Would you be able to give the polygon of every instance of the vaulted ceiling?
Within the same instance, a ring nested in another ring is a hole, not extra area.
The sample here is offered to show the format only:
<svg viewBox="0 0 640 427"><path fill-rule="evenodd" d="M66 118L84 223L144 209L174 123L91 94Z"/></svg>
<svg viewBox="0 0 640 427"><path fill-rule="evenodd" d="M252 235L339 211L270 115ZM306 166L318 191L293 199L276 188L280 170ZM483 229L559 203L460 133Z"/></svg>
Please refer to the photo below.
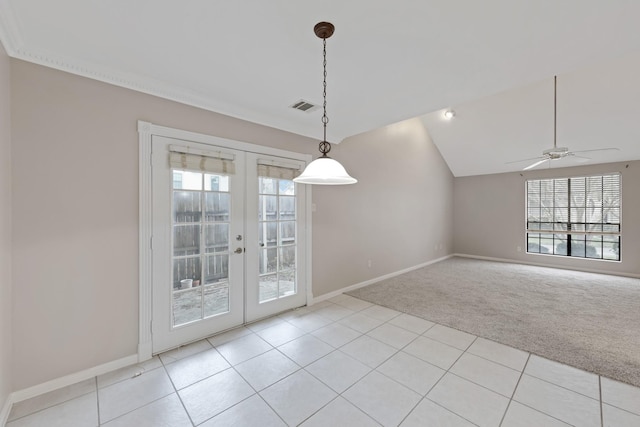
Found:
<svg viewBox="0 0 640 427"><path fill-rule="evenodd" d="M163 0L57 0L0 0L0 39L11 56L315 138L321 138L321 110L304 113L290 108L297 100L322 103L322 42L312 33L313 25L322 20L330 21L337 27L334 36L328 40L328 140L334 142L408 118L420 117L456 177L519 170L529 163L504 164L509 161L536 157L553 145L553 76L558 74L558 144L577 151L615 146L621 150L590 153L591 163L640 159L640 132L636 123L640 113L640 2L631 0L397 0L327 0L320 2L293 0L193 0L186 2ZM453 120L443 120L442 112L449 108L457 112ZM577 159L552 161L550 166L567 166Z"/></svg>

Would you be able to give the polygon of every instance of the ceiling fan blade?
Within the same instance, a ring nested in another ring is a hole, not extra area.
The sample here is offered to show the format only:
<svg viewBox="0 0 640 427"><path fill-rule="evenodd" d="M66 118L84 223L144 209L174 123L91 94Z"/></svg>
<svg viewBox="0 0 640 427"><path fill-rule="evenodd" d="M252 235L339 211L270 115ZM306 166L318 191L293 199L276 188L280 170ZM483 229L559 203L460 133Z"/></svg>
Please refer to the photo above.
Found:
<svg viewBox="0 0 640 427"><path fill-rule="evenodd" d="M512 161L507 162L504 164L509 164L518 163L526 161L538 160L542 159L546 159L546 157L542 156L538 156L538 157L523 159Z"/></svg>
<svg viewBox="0 0 640 427"><path fill-rule="evenodd" d="M592 159L588 157L580 156L573 154L572 153L572 158L575 158L577 162L584 163L589 161L592 160Z"/></svg>
<svg viewBox="0 0 640 427"><path fill-rule="evenodd" d="M589 152L606 151L620 151L620 149L616 148L602 148L600 149L581 150L576 151L572 151L572 153L585 153Z"/></svg>
<svg viewBox="0 0 640 427"><path fill-rule="evenodd" d="M528 170L532 169L549 160L551 160L547 158L542 159L522 169L524 170Z"/></svg>

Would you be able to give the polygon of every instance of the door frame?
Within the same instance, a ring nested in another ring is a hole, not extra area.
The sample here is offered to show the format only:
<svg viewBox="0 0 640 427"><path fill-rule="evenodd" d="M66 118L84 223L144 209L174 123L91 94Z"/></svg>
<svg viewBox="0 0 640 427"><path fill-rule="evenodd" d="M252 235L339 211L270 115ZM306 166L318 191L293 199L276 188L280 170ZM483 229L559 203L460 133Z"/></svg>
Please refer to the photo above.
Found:
<svg viewBox="0 0 640 427"><path fill-rule="evenodd" d="M152 338L153 324L152 320L153 306L152 291L153 265L152 261L153 239L152 167L152 136L159 136L194 142L261 154L299 160L308 164L312 159L311 155L299 153L233 140L162 126L138 120L139 144L139 324L138 357L139 362L150 359L152 355ZM305 211L305 261L306 301L309 305L313 301L312 286L312 204L312 193L310 185L306 188Z"/></svg>

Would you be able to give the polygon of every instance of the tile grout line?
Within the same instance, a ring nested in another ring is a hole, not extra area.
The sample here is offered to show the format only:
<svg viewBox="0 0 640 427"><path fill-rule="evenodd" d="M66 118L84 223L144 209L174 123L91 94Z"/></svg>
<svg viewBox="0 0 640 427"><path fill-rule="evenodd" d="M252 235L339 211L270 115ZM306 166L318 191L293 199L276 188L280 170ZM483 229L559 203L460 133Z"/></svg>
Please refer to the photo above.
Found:
<svg viewBox="0 0 640 427"><path fill-rule="evenodd" d="M484 360L498 365L509 369L520 373L522 372L522 370L514 368L503 363L492 360L486 357L467 350L466 353ZM517 349L513 348L515 347L509 347L511 348L520 351L525 352L525 351ZM490 341L498 344L501 344L494 341ZM529 354L528 352L525 353ZM480 338L482 337L477 337Z"/></svg>
<svg viewBox="0 0 640 427"><path fill-rule="evenodd" d="M512 398L509 403L509 407L512 401L514 401L521 405L526 407L534 411L544 415L547 417L551 418L569 426L572 425L566 421L556 417L556 416L547 413L537 408L521 402L520 401L516 401ZM557 386L557 385L540 379L529 374L524 374L524 370L526 367L526 363L522 372L521 379L525 375L529 375L530 377L538 379L552 385ZM520 381L520 379L514 390L514 396ZM573 390L565 389L569 391ZM506 417L506 410L505 415ZM587 397L589 396L584 396Z"/></svg>
<svg viewBox="0 0 640 427"><path fill-rule="evenodd" d="M270 351L275 350L293 363L298 366L298 369L264 388L261 391L287 378L303 369L303 368L273 345L257 334L257 332L247 328L250 332L250 333L220 344L221 345L227 344L251 335L252 334L259 338L268 344L272 348L264 352L258 354L246 360L239 362L235 365L230 362L223 354L219 352L216 346L212 345L213 349L229 364L229 367L208 377L202 379L191 384L185 388L189 387L208 378L210 378L220 373L231 369L244 381L253 389L254 393L211 417L205 420L201 424L207 422L215 417L224 413L234 407L244 402L254 396L258 396L283 422L285 424L287 424L278 412L264 399L260 393L236 368L236 366L254 359ZM266 319L274 318L278 316L276 315ZM288 323L284 318L282 321ZM192 424L196 425L192 420ZM309 333L305 333L303 336Z"/></svg>
<svg viewBox="0 0 640 427"><path fill-rule="evenodd" d="M341 397L341 395L336 393L336 394L337 395L324 405L303 419L303 420L296 424L296 426L300 426L327 406L333 402L340 397ZM287 424L286 421L285 424Z"/></svg>
<svg viewBox="0 0 640 427"><path fill-rule="evenodd" d="M318 378L310 372L304 367L301 369L303 370L330 390L336 393L336 396L312 414L307 417L302 422L306 421L339 397L343 398L347 402L378 424L381 425L373 416L369 414L356 405L343 395L345 393L363 379L369 375L374 371L415 393L415 391L378 371L376 369L402 350L398 349L375 338L367 335L370 331L389 322L393 318L383 322L384 323L372 329L365 333L355 330L361 335L344 344L339 348L335 348L323 358L337 351L348 344L364 336L366 336L392 348L396 351L391 355L375 367L373 368L352 356L347 353L341 352L341 353L354 360L360 363L364 366L370 369L367 373L341 392L338 392L319 378ZM403 347L404 348L420 336L418 335ZM326 326L337 323L344 318L336 320L333 320L332 323ZM351 329L353 329L345 325L341 325Z"/></svg>
<svg viewBox="0 0 640 427"><path fill-rule="evenodd" d="M601 377L602 376L598 375L599 397L600 409L600 413L601 427L604 427L604 418L603 409L602 390L602 382Z"/></svg>
<svg viewBox="0 0 640 427"><path fill-rule="evenodd" d="M100 402L99 395L98 380L97 376L94 377L96 389L96 401L97 413L98 425L99 427L102 423L101 424L100 413Z"/></svg>
<svg viewBox="0 0 640 427"><path fill-rule="evenodd" d="M349 341L341 346L342 347L358 339L366 334L343 325L339 322L345 318L357 313L357 311L347 316L334 320L318 314L315 311L309 314L315 313L319 316L331 321L328 324L309 332L305 331L305 335L302 336L308 335L319 340L332 347L332 351L331 351L320 358L313 361L305 366L300 366L300 368L294 372L286 376L271 384L263 389L264 390L282 381L298 372L303 371L319 382L330 390L336 394L336 396L324 405L323 405L303 420L297 425L299 425L303 423L307 420L312 417L327 406L340 397L344 399L369 418L371 418L375 422L379 424L378 421L373 418L357 406L352 404L349 400L344 397L343 394L345 392L363 378L365 377L376 369L364 364L362 364L371 370L357 381L342 392L338 392L331 387L319 378L318 378L305 368L314 363L322 358L334 353L338 351L340 347L335 347L316 336L312 332L316 331L325 327L335 324L339 324L360 334L359 336ZM286 424L287 424L277 411L261 396L259 391L257 393L260 397L279 418ZM350 358L361 363L362 362L354 358L348 354L341 352L341 353ZM276 350L288 358L289 357L277 348L279 347L274 347L275 351ZM291 324L288 320L284 319L283 320L288 323ZM293 359L292 361L297 364ZM301 316L308 315L305 314ZM334 303L332 304L339 305ZM282 345L287 344L283 343ZM369 337L373 339L373 337Z"/></svg>
<svg viewBox="0 0 640 427"><path fill-rule="evenodd" d="M169 374L165 364L163 360L159 357L160 361L161 361L161 365L171 384L174 390L174 392L179 400L188 418L192 425L193 426L195 426L195 423L192 418L191 415L187 409L183 400L179 393L178 389L177 389L173 380ZM196 353L194 354L199 354L200 352Z"/></svg>
<svg viewBox="0 0 640 427"><path fill-rule="evenodd" d="M573 424L569 424L569 421L566 421L555 416L549 414L539 409L524 403L517 401L513 400L517 403L536 412L544 415L547 417L551 418L568 426L573 426Z"/></svg>
<svg viewBox="0 0 640 427"><path fill-rule="evenodd" d="M465 420L471 422L465 418L460 415L437 403L427 397L430 392L435 388L448 373L450 373L450 369L455 365L466 352L465 349L445 371L443 374L425 394L418 402L405 416L402 420L401 423L405 421L408 416L415 410L422 400L427 399L437 405ZM467 347L467 349L478 339L477 335L473 340ZM436 325L435 323L431 328L428 329L425 333ZM425 361L423 362L430 363ZM473 423L471 424L478 425ZM421 358L417 358L421 360Z"/></svg>
<svg viewBox="0 0 640 427"><path fill-rule="evenodd" d="M442 406L428 398L427 396L437 385L446 374L450 373L455 376L485 389L496 394L501 396L506 397L480 384L478 384L466 378L460 376L450 371L450 370L462 357L476 341L480 337L473 334L469 334L474 336L473 340L468 344L464 350L454 347L449 344L433 338L424 336L427 332L433 328L438 325L445 327L447 326L432 322L430 323L435 323L426 330L421 334L416 334L417 336L408 343L399 349L396 349L397 351L374 368L367 374L365 376L369 375L370 373L374 371L396 383L410 390L416 392L412 389L392 378L377 370L381 366L408 346L420 337L432 339L437 342L462 352L450 366L446 369L444 373L429 390L407 414L402 421L404 421L415 409L419 405L422 400L426 398L430 401L437 405L442 407L448 411L465 420L471 422L465 418L458 414ZM434 365L429 362L422 359L416 356L406 353L413 357L416 357L417 359L436 367L436 368L443 369L438 366ZM368 334L370 331L361 335L367 335L368 337L387 345L390 345L383 342L369 335ZM377 327L379 327L385 324L390 324L389 322L395 318L395 317L386 321L381 325ZM345 392L356 384L354 382ZM524 370L524 366L521 372L521 376ZM414 333L416 332L410 331L408 331ZM506 367L508 368L513 370L512 368Z"/></svg>
<svg viewBox="0 0 640 427"><path fill-rule="evenodd" d="M282 420L284 424L288 425L286 421L282 417L264 398L260 393L268 388L285 380L298 372L303 371L322 384L330 390L337 394L336 396L327 403L306 418L302 422L314 415L319 411L342 395L336 392L330 387L321 380L306 370L305 367L301 366L281 351L278 347L274 347L272 344L265 340L267 343L273 347L272 349L267 351L275 350L289 360L290 360L300 368L282 378L265 387L259 391L244 378L241 373L237 371L236 366L229 363L232 369L245 381L252 387L256 394L278 417L278 418ZM323 342L325 342L315 336L310 332L305 331L305 333L301 336L280 345L284 345L290 342L307 335L311 336ZM235 404L221 412L220 414L225 412L235 406L243 402L253 396L253 395ZM328 343L324 343L332 347L332 351L321 357L325 357L330 354L338 350L338 348L333 347ZM238 363L238 365L245 362L253 359L261 355L267 353L265 352L248 359L245 361ZM332 321L324 326L328 326L334 323L338 323L335 320L327 319ZM285 322L295 326L286 320L282 319ZM251 331L256 335L261 338L255 331ZM307 366L315 362L315 360L308 365ZM223 358L225 357L221 355Z"/></svg>
<svg viewBox="0 0 640 427"><path fill-rule="evenodd" d="M573 393L577 394L581 396L595 401L599 401L599 398L595 398L593 397L577 391L555 383L545 379L541 378L538 377L538 376L527 373L527 375L538 380L551 385Z"/></svg>
<svg viewBox="0 0 640 427"><path fill-rule="evenodd" d="M287 424L285 420L282 417L264 398L258 391L256 394L267 406L277 416L286 426ZM227 410L230 409L229 407Z"/></svg>
<svg viewBox="0 0 640 427"><path fill-rule="evenodd" d="M80 394L77 396L69 398L55 404L50 405L33 411L16 418L7 420L7 424L12 423L16 421L27 417L47 410L64 404L76 399L83 397L91 393L91 391L84 393ZM76 383L69 386L62 387L58 389L53 390L44 394L56 392L63 389L79 383ZM18 403L25 402L32 399L42 396L42 394L26 400L13 403ZM80 382L85 382L92 378L90 378ZM12 413L10 411L9 415ZM96 393L97 395L97 388Z"/></svg>
<svg viewBox="0 0 640 427"><path fill-rule="evenodd" d="M499 424L499 427L503 425L502 424L510 407L521 380L524 375L525 370L529 362L531 355L531 353L529 353L526 361L523 367L517 382L515 386L503 415Z"/></svg>
<svg viewBox="0 0 640 427"><path fill-rule="evenodd" d="M271 407L267 401L261 396L259 391L250 383L247 380L240 372L238 372L234 365L230 364L229 368L225 369L225 371L230 369L234 370L239 377L244 381L253 389L254 392L255 393L239 401L220 412L207 419L202 421L199 425L203 424L214 418L219 415L220 415L242 403L254 396L258 396L285 424L287 424L285 421L275 409ZM261 390L264 390L272 385L277 383L300 371L299 369L279 380ZM244 363L243 361L238 364Z"/></svg>
<svg viewBox="0 0 640 427"><path fill-rule="evenodd" d="M434 404L440 407L459 418L462 419L475 426L480 426L476 423L449 409L437 402L431 399L427 396L426 396L422 399L424 400L425 399Z"/></svg>

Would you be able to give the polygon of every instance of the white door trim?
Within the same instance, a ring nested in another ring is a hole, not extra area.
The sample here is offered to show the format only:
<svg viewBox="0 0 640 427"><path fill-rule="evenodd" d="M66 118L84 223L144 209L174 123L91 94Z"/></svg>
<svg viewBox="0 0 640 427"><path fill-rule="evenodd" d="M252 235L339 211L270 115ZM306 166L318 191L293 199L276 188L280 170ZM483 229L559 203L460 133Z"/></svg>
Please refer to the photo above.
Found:
<svg viewBox="0 0 640 427"><path fill-rule="evenodd" d="M139 326L138 361L149 360L152 356L152 282L153 272L152 257L153 235L152 231L153 219L152 190L151 147L152 135L196 142L267 155L300 160L308 163L313 159L310 155L297 153L260 145L226 139L208 135L156 125L145 121L138 121L139 145ZM312 255L311 251L312 243L312 222L311 185L306 189L306 240L306 268L307 304L311 304L313 300L312 287Z"/></svg>

